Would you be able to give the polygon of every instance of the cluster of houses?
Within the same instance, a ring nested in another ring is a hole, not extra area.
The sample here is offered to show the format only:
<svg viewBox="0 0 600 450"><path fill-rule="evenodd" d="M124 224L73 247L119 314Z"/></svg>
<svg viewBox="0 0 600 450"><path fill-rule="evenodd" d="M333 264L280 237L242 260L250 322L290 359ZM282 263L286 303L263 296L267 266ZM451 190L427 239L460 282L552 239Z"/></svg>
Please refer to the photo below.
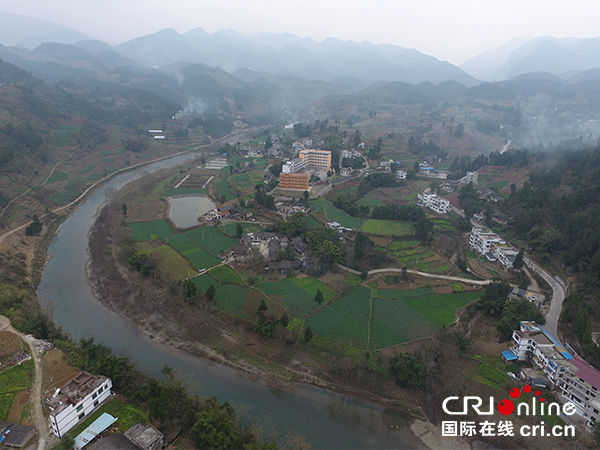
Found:
<svg viewBox="0 0 600 450"><path fill-rule="evenodd" d="M520 299L524 299L535 305L539 309L545 300L545 296L543 294L527 290L522 289L517 287L512 290L507 297L507 300Z"/></svg>
<svg viewBox="0 0 600 450"><path fill-rule="evenodd" d="M311 209L307 206L302 204L295 203L291 204L284 202L276 202L275 205L277 212L281 214L289 215L297 213L301 213L305 215L308 215Z"/></svg>
<svg viewBox="0 0 600 450"><path fill-rule="evenodd" d="M528 382L534 381L535 385L544 385L538 381L544 377L557 389L561 392L562 398L574 404L578 415L586 421L586 424L590 430L600 418L600 372L586 362L568 346L563 346L549 333L540 325L535 322L521 321L519 329L513 332L510 349L502 352L503 359L508 362L529 361L539 372L540 377L534 377L532 373L523 370L521 376Z"/></svg>
<svg viewBox="0 0 600 450"><path fill-rule="evenodd" d="M231 207L226 205L222 205L222 206L212 209L202 216L207 222L211 222L219 220L224 218L228 218L238 220L255 220L252 213L239 206L237 207Z"/></svg>
<svg viewBox="0 0 600 450"><path fill-rule="evenodd" d="M258 248L262 245L264 250L263 254L268 262L268 266L264 270L277 271L284 271L288 269L297 270L308 266L308 260L306 256L308 248L307 244L299 237L289 238L274 232L254 232L243 235L240 240L240 244L233 247L230 251L231 256L237 256L246 254L253 248ZM285 260L277 261L280 252L285 250L289 247L299 259L295 260Z"/></svg>
<svg viewBox="0 0 600 450"><path fill-rule="evenodd" d="M484 256L490 261L498 261L503 266L508 269L513 267L513 264L519 252L507 243L500 237L496 234L482 227L473 227L470 234L469 241L469 245L479 254Z"/></svg>

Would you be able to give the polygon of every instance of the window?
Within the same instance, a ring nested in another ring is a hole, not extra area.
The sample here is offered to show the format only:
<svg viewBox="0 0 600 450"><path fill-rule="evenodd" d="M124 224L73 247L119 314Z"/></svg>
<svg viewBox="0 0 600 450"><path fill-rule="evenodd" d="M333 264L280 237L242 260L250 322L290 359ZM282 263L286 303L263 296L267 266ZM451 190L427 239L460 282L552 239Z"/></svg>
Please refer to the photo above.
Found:
<svg viewBox="0 0 600 450"><path fill-rule="evenodd" d="M599 411L595 408L593 408L593 413L596 413L596 415Z"/></svg>
<svg viewBox="0 0 600 450"><path fill-rule="evenodd" d="M83 419L85 416L85 412L82 412L82 413L78 415L79 420Z"/></svg>
<svg viewBox="0 0 600 450"><path fill-rule="evenodd" d="M104 387L100 387L98 391L98 393L104 392L103 391Z"/></svg>
<svg viewBox="0 0 600 450"><path fill-rule="evenodd" d="M94 400L93 406L96 407L99 405L99 401L97 399L95 402Z"/></svg>
<svg viewBox="0 0 600 450"><path fill-rule="evenodd" d="M76 412L80 412L83 408L83 405L79 405L81 406L78 406L76 410L78 411Z"/></svg>
<svg viewBox="0 0 600 450"><path fill-rule="evenodd" d="M93 393L92 395L92 399L96 399L96 398L98 394L97 393Z"/></svg>

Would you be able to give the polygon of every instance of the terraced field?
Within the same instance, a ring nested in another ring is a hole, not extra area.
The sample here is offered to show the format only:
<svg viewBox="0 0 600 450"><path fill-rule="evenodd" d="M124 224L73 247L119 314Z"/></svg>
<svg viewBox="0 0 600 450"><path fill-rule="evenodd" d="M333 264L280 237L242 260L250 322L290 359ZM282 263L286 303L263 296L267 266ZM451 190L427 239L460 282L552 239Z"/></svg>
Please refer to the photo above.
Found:
<svg viewBox="0 0 600 450"><path fill-rule="evenodd" d="M228 249L237 244L237 240L220 232L217 227L209 226L199 227L187 232L186 234L205 250L216 256Z"/></svg>
<svg viewBox="0 0 600 450"><path fill-rule="evenodd" d="M389 249L397 256L399 261L405 264L409 269L413 269L431 273L446 273L452 270L452 266L444 259L439 256L429 248L422 247L418 241L409 240L409 241L393 241Z"/></svg>
<svg viewBox="0 0 600 450"><path fill-rule="evenodd" d="M284 279L275 283L271 282L263 282L256 285L255 287L275 302L283 306L292 313L300 316L304 316L317 309L320 305L314 301L314 295L310 294L296 285L289 279Z"/></svg>

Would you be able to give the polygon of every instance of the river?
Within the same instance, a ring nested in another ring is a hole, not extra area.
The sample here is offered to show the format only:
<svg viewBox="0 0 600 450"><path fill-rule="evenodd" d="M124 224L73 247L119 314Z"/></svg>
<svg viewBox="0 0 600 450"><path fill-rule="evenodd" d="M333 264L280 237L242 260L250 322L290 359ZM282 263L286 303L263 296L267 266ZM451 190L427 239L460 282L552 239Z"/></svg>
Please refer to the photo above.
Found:
<svg viewBox="0 0 600 450"><path fill-rule="evenodd" d="M106 199L107 191L120 188L125 184L144 174L189 161L198 156L197 152L171 158L116 176L85 201L61 226L49 249L49 261L45 268L38 290L40 301L45 308L51 309L55 322L74 338L91 337L113 349L118 354L127 355L149 374L157 376L164 365L173 367L198 386L197 391L202 395L217 395L220 400L251 405L256 413L267 411L280 431L293 429L303 434L314 448L324 449L359 448L425 448L411 431L406 417L357 398L336 394L323 389L296 383L291 390L282 391L260 380L253 380L231 368L172 350L145 335L120 316L104 306L94 296L86 278L85 267L88 257L88 233L99 207Z"/></svg>

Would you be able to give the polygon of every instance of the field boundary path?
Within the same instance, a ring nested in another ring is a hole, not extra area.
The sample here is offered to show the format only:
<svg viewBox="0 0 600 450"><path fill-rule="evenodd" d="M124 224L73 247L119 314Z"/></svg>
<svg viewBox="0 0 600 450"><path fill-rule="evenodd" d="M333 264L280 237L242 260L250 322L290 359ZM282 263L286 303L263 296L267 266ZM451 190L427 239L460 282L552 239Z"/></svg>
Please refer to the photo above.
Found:
<svg viewBox="0 0 600 450"><path fill-rule="evenodd" d="M35 368L35 376L30 396L30 400L33 408L33 416L35 425L38 435L38 450L45 450L49 431L42 407L42 396L43 370L41 365L41 361L34 348L31 342L27 339L25 335L17 330L12 326L10 321L7 317L0 315L0 330L8 331L20 337L29 347Z"/></svg>
<svg viewBox="0 0 600 450"><path fill-rule="evenodd" d="M422 276L427 278L442 279L452 281L456 281L481 286L490 284L493 281L489 280L479 280L467 279L459 277L445 275L435 274L428 273L409 269L407 269L406 273ZM394 272L400 273L404 273L404 270L400 268L384 268L382 269L377 269L369 271L368 274L371 275L379 273ZM347 267L340 264L336 264L336 266L350 273L357 275L361 275L361 272L355 270Z"/></svg>

